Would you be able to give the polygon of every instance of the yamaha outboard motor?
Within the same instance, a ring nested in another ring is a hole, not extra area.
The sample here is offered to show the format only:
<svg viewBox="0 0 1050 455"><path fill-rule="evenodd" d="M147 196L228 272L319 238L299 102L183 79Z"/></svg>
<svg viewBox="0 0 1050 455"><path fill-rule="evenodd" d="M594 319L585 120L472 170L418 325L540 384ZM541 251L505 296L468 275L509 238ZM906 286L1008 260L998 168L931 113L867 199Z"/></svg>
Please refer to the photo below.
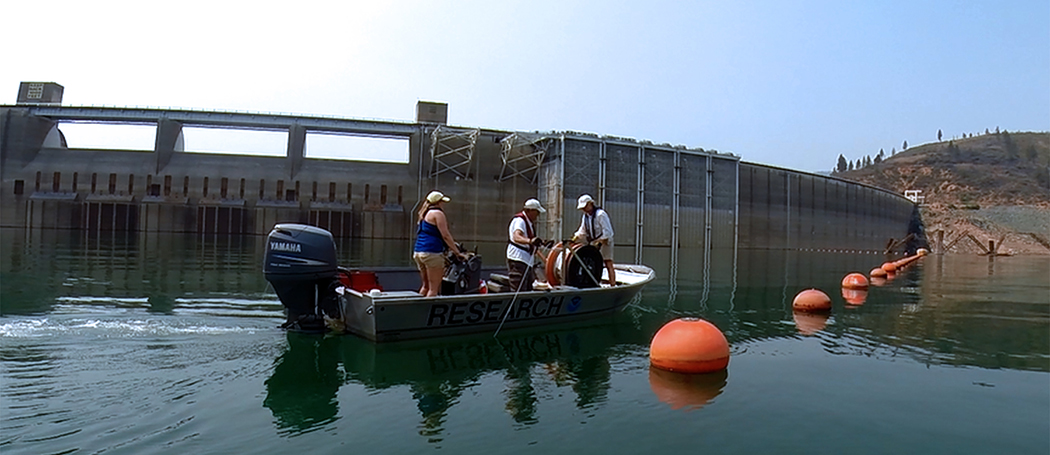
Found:
<svg viewBox="0 0 1050 455"><path fill-rule="evenodd" d="M340 304L339 297L335 290L339 285L335 243L330 232L320 228L299 224L277 224L269 234L267 239L264 262L264 278L271 283L286 310L287 320L281 327L304 331L325 331L324 316L339 318Z"/></svg>

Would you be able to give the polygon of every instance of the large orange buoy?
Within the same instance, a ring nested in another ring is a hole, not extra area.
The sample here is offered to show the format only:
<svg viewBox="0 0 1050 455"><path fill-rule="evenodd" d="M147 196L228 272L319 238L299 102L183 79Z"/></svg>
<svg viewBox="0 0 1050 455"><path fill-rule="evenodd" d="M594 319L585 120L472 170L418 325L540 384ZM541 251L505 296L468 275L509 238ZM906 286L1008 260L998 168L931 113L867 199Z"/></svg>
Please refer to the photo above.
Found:
<svg viewBox="0 0 1050 455"><path fill-rule="evenodd" d="M848 305L858 306L863 304L866 300L867 294L867 289L854 289L842 288L842 295L844 299Z"/></svg>
<svg viewBox="0 0 1050 455"><path fill-rule="evenodd" d="M867 278L863 274L854 272L846 275L843 279L841 284L843 288L848 289L867 289L869 285Z"/></svg>
<svg viewBox="0 0 1050 455"><path fill-rule="evenodd" d="M811 312L829 311L831 308L831 299L823 292L816 289L808 289L800 292L793 300L793 309L798 311Z"/></svg>
<svg viewBox="0 0 1050 455"><path fill-rule="evenodd" d="M802 335L811 336L822 330L826 327L829 316L827 313L818 313L797 311L793 311L793 318L796 324L797 329Z"/></svg>
<svg viewBox="0 0 1050 455"><path fill-rule="evenodd" d="M727 369L705 374L685 374L662 370L657 368L649 368L649 381L651 389L660 401L669 405L673 409L697 410L707 404L721 393L727 382L728 374Z"/></svg>
<svg viewBox="0 0 1050 455"><path fill-rule="evenodd" d="M872 269L869 274L872 278L885 278L887 274L887 272L880 267L879 267Z"/></svg>
<svg viewBox="0 0 1050 455"><path fill-rule="evenodd" d="M881 267L887 274L895 272L897 267L895 266L893 262L885 262Z"/></svg>
<svg viewBox="0 0 1050 455"><path fill-rule="evenodd" d="M728 343L723 333L710 322L696 318L680 318L667 323L655 334L650 346L650 361L652 366L665 370L681 373L707 373L725 369L729 361L729 350Z"/></svg>

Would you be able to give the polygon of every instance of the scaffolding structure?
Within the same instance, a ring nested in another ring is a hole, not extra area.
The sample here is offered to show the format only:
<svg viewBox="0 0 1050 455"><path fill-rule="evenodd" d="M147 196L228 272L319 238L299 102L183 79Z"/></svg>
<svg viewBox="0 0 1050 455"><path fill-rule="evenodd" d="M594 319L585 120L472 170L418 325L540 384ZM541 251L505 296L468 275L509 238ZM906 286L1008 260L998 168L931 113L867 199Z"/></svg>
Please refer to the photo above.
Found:
<svg viewBox="0 0 1050 455"><path fill-rule="evenodd" d="M501 140L501 155L502 165L499 180L504 181L519 176L534 184L536 183L539 175L539 170L546 154L556 142L555 138L545 135L519 132L510 135Z"/></svg>
<svg viewBox="0 0 1050 455"><path fill-rule="evenodd" d="M451 172L463 179L469 178L470 165L473 159L477 140L480 135L480 129L474 129L454 128L442 125L433 130L431 140L431 169L430 176L433 177L446 172Z"/></svg>

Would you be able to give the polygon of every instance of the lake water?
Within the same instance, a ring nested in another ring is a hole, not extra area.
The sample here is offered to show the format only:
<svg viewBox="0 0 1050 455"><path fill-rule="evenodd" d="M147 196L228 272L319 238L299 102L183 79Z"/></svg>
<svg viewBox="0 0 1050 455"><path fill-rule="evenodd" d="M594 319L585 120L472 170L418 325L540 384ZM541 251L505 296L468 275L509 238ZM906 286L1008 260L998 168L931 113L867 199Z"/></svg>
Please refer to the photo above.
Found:
<svg viewBox="0 0 1050 455"><path fill-rule="evenodd" d="M622 314L579 325L433 341L378 345L350 336L315 336L282 332L281 306L260 273L263 238L100 235L55 231L2 230L0 297L0 452L7 454L88 453L569 453L910 453L1050 453L1050 257L927 256L883 286L871 288L861 306L845 305L838 284L846 272L871 270L886 258L870 254L748 251L682 252L679 267L662 266L667 253L646 251L659 276ZM729 339L732 357L726 373L697 376L670 375L648 368L648 343L664 322L689 315L714 322ZM355 265L407 265L406 246L359 242L340 246L341 261ZM809 286L825 290L835 301L830 316L793 314L792 296Z"/></svg>

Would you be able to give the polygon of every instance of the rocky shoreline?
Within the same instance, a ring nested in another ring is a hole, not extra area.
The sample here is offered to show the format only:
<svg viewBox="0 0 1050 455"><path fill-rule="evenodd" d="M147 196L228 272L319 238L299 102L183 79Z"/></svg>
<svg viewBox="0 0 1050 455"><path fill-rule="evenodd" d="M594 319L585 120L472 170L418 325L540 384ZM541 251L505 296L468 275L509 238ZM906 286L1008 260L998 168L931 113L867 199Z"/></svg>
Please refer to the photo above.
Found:
<svg viewBox="0 0 1050 455"><path fill-rule="evenodd" d="M944 231L944 244L948 245L956 241L945 253L985 254L989 239L1001 244L997 250L997 255L1050 255L1050 247L1042 242L1050 241L1050 204L1038 205L994 206L975 209L965 209L943 204L924 204L920 208L928 240L933 248L937 235L937 231ZM972 240L967 238L957 239L969 233L982 244L981 248Z"/></svg>

